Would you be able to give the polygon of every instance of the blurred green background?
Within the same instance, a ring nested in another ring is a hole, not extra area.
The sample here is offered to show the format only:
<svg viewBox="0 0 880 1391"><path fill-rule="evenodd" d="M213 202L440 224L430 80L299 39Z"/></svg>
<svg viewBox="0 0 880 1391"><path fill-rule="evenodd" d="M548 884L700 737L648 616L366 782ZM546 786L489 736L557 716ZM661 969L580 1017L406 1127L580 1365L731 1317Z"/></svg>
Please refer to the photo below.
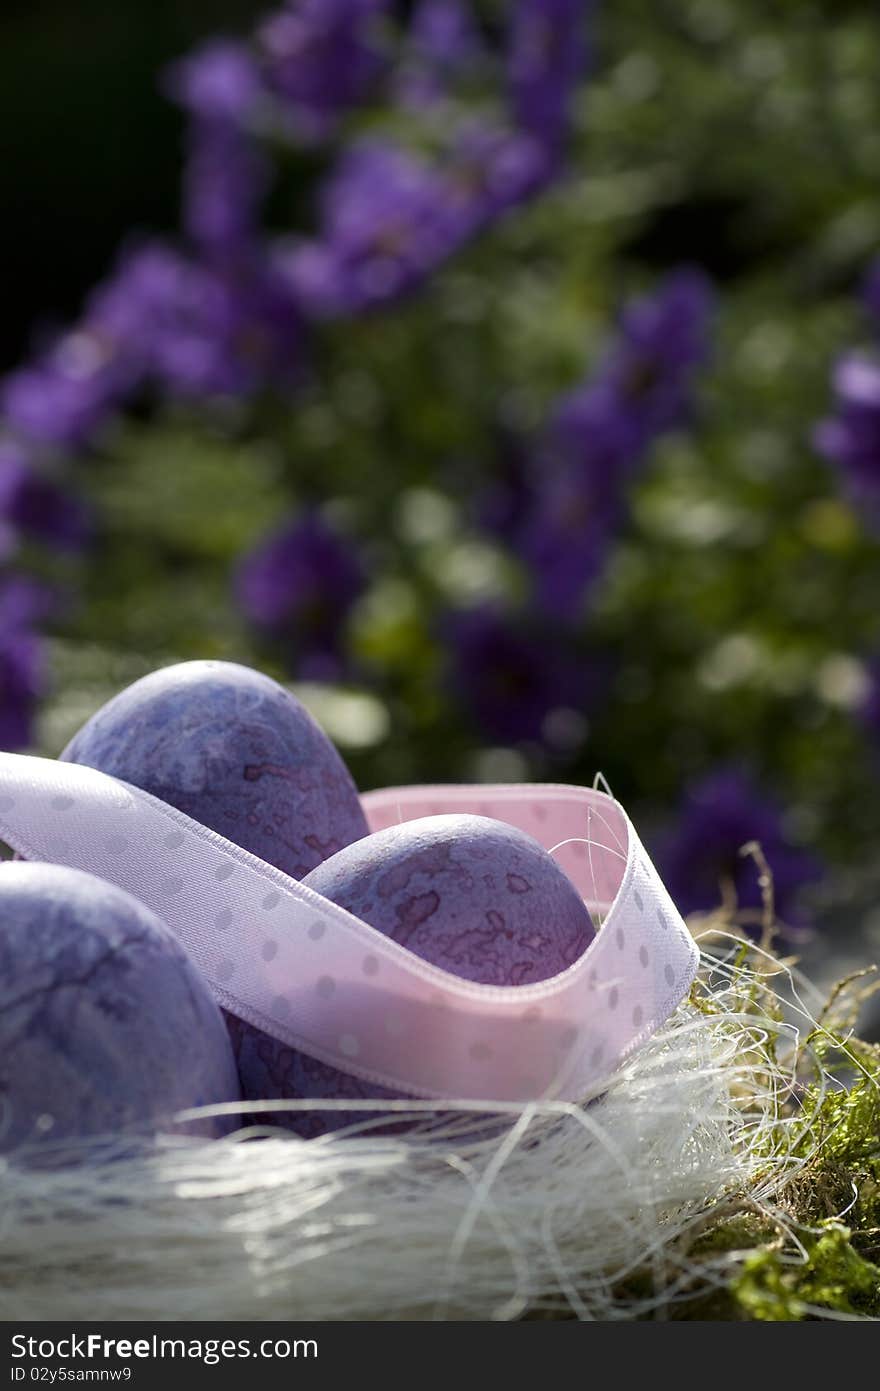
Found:
<svg viewBox="0 0 880 1391"><path fill-rule="evenodd" d="M202 655L246 661L296 683L297 671L282 643L257 634L234 602L230 581L242 556L297 507L318 502L364 556L370 583L345 622L349 673L332 687L298 685L339 744L361 786L447 778L591 780L598 769L657 843L686 808L687 789L719 767L741 764L781 807L787 841L820 857L828 869L813 895L814 937L803 949L819 974L863 963L879 952L880 794L875 735L860 717L880 639L880 555L876 538L810 440L816 421L831 410L830 372L839 353L872 337L859 290L880 240L880 18L869 0L618 0L599 7L591 75L576 90L570 176L506 218L440 269L417 295L383 313L318 326L311 347L311 373L302 388L250 410L165 406L116 421L76 474L99 519L96 544L85 558L56 564L73 597L52 638L53 691L40 714L38 747L55 754L84 718L121 685L162 663ZM693 423L661 437L629 489L627 511L573 640L578 659L595 671L597 695L542 740L494 741L449 696L433 619L447 607L519 600L524 576L504 547L473 523L474 480L492 480L499 423L529 438L559 397L599 363L622 303L684 262L702 266L718 290L713 353L700 378ZM160 68L195 42L219 31L244 33L265 7L244 2L7 4L0 19L0 114L5 189L3 363L12 367L52 325L68 320L130 232L177 226L183 120L157 88ZM314 153L290 156L271 211L276 230L301 230L313 220Z"/></svg>

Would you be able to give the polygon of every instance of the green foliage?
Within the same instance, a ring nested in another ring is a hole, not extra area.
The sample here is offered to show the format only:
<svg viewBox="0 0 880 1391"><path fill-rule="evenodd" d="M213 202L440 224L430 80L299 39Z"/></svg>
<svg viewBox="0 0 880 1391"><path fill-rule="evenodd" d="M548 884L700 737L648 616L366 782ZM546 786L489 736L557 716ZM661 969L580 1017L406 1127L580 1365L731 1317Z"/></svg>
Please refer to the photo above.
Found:
<svg viewBox="0 0 880 1391"><path fill-rule="evenodd" d="M807 1247L806 1258L801 1265L787 1262L772 1247L759 1250L745 1258L742 1271L733 1281L732 1295L747 1317L765 1321L800 1320L812 1314L831 1312L880 1318L880 1267L858 1255L851 1243L852 1233L848 1227L833 1221L823 1224L822 1234Z"/></svg>
<svg viewBox="0 0 880 1391"><path fill-rule="evenodd" d="M880 802L864 733L851 715L864 683L863 660L880 642L876 602L877 546L810 445L810 429L828 405L828 373L837 351L866 333L853 292L880 235L880 194L875 179L880 125L880 25L871 6L804 3L772 7L721 0L628 1L601 9L595 77L581 91L572 177L459 257L411 302L385 314L327 326L317 336L307 382L287 400L211 420L168 415L114 432L81 477L102 518L102 538L65 637L138 656L231 655L288 676L289 654L246 631L231 602L230 579L239 556L290 510L317 499L362 549L375 580L351 623L352 681L384 704L387 732L376 745L351 747L354 772L365 786L403 778L481 776L498 767L518 776L590 779L598 765L645 824L670 812L685 782L723 760L744 759L784 797L792 833L839 861L859 859L880 833ZM486 753L483 737L444 693L434 617L443 604L522 594L525 576L473 523L474 492L493 475L497 421L527 433L598 358L622 298L688 259L704 263L720 285L718 333L695 430L663 444L633 489L630 518L583 615L581 659L596 669L601 694L566 741ZM862 809L858 833L843 812L856 800ZM301 173L296 208L309 220Z"/></svg>

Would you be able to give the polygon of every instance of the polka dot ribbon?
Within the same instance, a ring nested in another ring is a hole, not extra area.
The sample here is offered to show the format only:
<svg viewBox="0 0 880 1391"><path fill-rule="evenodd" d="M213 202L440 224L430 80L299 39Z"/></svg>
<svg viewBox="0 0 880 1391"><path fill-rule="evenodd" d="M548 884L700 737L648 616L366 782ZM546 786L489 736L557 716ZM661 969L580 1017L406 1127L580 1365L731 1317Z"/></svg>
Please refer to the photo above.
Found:
<svg viewBox="0 0 880 1391"><path fill-rule="evenodd" d="M550 980L514 987L479 986L432 966L344 910L158 799L91 768L21 755L0 754L0 837L28 859L53 862L88 871L128 891L157 913L178 935L223 1007L290 1045L364 1079L416 1096L517 1102L544 1096L576 1101L594 1089L669 1016L688 990L697 969L698 951L621 805L601 792L573 786L529 785L404 787L368 793L362 800L372 830L424 815L457 812L494 816L531 834L550 852L579 889L600 929L579 961Z"/></svg>

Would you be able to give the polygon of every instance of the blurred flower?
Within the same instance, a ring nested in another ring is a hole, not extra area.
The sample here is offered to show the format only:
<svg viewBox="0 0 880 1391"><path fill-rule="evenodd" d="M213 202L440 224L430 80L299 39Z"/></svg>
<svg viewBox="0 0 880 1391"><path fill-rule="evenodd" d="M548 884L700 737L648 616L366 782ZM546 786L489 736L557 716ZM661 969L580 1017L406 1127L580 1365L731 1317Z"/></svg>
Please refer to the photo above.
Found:
<svg viewBox="0 0 880 1391"><path fill-rule="evenodd" d="M451 215L449 223L457 229L453 246L481 232L503 214L539 191L553 173L545 148L531 136L483 118L469 120L456 134L449 153L446 176L448 191L445 195Z"/></svg>
<svg viewBox="0 0 880 1391"><path fill-rule="evenodd" d="M623 511L619 490L621 482L610 472L582 468L569 469L546 480L534 510L523 526L518 541L518 550L531 572L539 605L545 611L567 619L577 618L587 589L601 571Z"/></svg>
<svg viewBox="0 0 880 1391"><path fill-rule="evenodd" d="M164 85L170 96L195 117L205 121L247 125L253 121L264 99L263 84L258 63L249 47L243 43L222 39L207 42L168 69Z"/></svg>
<svg viewBox="0 0 880 1391"><path fill-rule="evenodd" d="M318 318L349 314L390 302L413 290L472 237L510 207L533 193L543 181L545 168L542 151L535 141L476 120L458 131L449 152L432 163L388 141L368 139L351 146L322 193L320 238L294 247L285 257L288 277L306 312Z"/></svg>
<svg viewBox="0 0 880 1391"><path fill-rule="evenodd" d="M197 120L192 123L188 138L188 156L184 180L184 227L196 246L209 255L233 256L252 247L259 233L260 212L269 181L269 165L253 138L230 122L213 120Z"/></svg>
<svg viewBox="0 0 880 1391"><path fill-rule="evenodd" d="M509 615L488 604L446 614L441 622L441 635L448 657L448 678L455 696L469 712L484 735L497 741L541 740L546 718L558 709L577 710L583 707L592 685L587 669L567 642L559 639L546 625L520 614Z"/></svg>
<svg viewBox="0 0 880 1391"><path fill-rule="evenodd" d="M263 58L267 85L282 101L288 112L294 134L307 141L321 140L333 133L341 116L364 99L385 67L386 55L382 22L389 8L387 0L291 0L262 23L257 36Z"/></svg>
<svg viewBox="0 0 880 1391"><path fill-rule="evenodd" d="M550 153L560 155L568 132L569 108L573 88L583 71L586 60L585 26L593 0L515 0L511 31L509 65L514 117L520 129L536 138Z"/></svg>
<svg viewBox="0 0 880 1391"><path fill-rule="evenodd" d="M771 871L776 914L784 925L801 926L805 919L797 904L798 891L822 874L818 861L805 850L795 847L786 836L780 810L741 770L726 768L711 774L689 792L676 830L659 846L657 859L665 884L682 914L711 911L721 905L726 887L734 888L738 909L761 911L762 902L758 867L754 858L737 853L744 844L757 840Z"/></svg>
<svg viewBox="0 0 880 1391"><path fill-rule="evenodd" d="M350 314L392 301L420 286L429 274L504 212L536 193L555 172L571 76L580 72L581 48L578 38L582 16L572 6L552 0L547 14L536 4L520 4L514 20L512 65L516 119L511 124L494 115L451 116L442 131L441 148L431 160L381 137L366 137L348 148L321 192L318 237L295 246L286 256L289 277L307 313L319 318ZM439 82L445 65L455 69L480 42L459 5L435 0L417 10L410 39L417 62ZM303 3L296 22L311 12L311 3ZM326 6L328 24L338 7ZM357 10L374 9L364 0Z"/></svg>
<svg viewBox="0 0 880 1391"><path fill-rule="evenodd" d="M7 376L0 389L0 409L9 428L22 439L36 445L66 451L76 450L91 442L119 394L121 383L114 364L108 363L100 353L92 352L92 345L86 336L72 333L62 338L52 351L34 365L21 368Z"/></svg>
<svg viewBox="0 0 880 1391"><path fill-rule="evenodd" d="M58 610L57 595L48 586L31 576L16 572L8 572L0 578L0 631L23 631L42 622Z"/></svg>
<svg viewBox="0 0 880 1391"><path fill-rule="evenodd" d="M42 652L39 640L34 633L27 631L0 631L0 747L8 751L24 748L31 744L34 713L43 688L42 671Z"/></svg>
<svg viewBox="0 0 880 1391"><path fill-rule="evenodd" d="M21 749L31 744L34 712L44 686L42 645L30 626L45 617L50 605L49 591L25 576L9 575L0 580L0 748L7 750Z"/></svg>
<svg viewBox="0 0 880 1391"><path fill-rule="evenodd" d="M687 268L667 276L658 292L638 298L623 310L619 335L600 373L608 392L616 396L619 410L630 413L644 439L680 424L688 414L695 370L704 362L709 349L708 333L714 299L708 279L701 270Z"/></svg>
<svg viewBox="0 0 880 1391"><path fill-rule="evenodd" d="M319 680L338 677L342 664L340 647L344 626L352 607L365 588L365 574L350 542L336 533L318 513L308 512L262 543L242 561L236 580L236 595L243 612L258 627L291 645L297 677Z"/></svg>
<svg viewBox="0 0 880 1391"><path fill-rule="evenodd" d="M89 533L88 512L81 502L37 470L27 459L23 451L12 443L0 443L0 516L20 533L63 549L78 549L86 543Z"/></svg>
<svg viewBox="0 0 880 1391"><path fill-rule="evenodd" d="M440 172L425 161L388 142L372 139L351 145L322 193L320 240L296 247L287 257L287 269L291 283L307 311L319 317L349 313L392 300L421 282L457 245L461 237L447 204L446 190Z"/></svg>
<svg viewBox="0 0 880 1391"><path fill-rule="evenodd" d="M138 371L177 395L195 397L244 394L275 380L290 380L300 362L301 323L287 287L269 259L249 258L224 271L191 261L163 243L153 243L124 258L113 278L94 295L89 307L90 328L118 355L136 364Z"/></svg>
<svg viewBox="0 0 880 1391"><path fill-rule="evenodd" d="M257 143L255 132L266 100L258 62L246 45L218 39L205 45L169 69L165 85L171 96L190 113L190 123L187 135L188 155L184 179L184 227L198 247L209 254L229 255L251 247L258 231L259 212L268 184L269 166Z"/></svg>
<svg viewBox="0 0 880 1391"><path fill-rule="evenodd" d="M623 518L626 487L657 435L681 423L689 413L695 371L707 354L711 295L704 275L689 270L670 275L656 294L639 298L623 310L618 335L593 378L561 397L533 454L535 502L514 544L533 575L537 600L549 612L568 618L577 617L589 584L602 569L610 540Z"/></svg>
<svg viewBox="0 0 880 1391"><path fill-rule="evenodd" d="M866 354L852 352L840 359L835 369L833 380L836 415L819 423L814 434L815 445L826 458L841 469L846 483L858 504L865 506L876 521L880 502L880 362Z"/></svg>
<svg viewBox="0 0 880 1391"><path fill-rule="evenodd" d="M475 77L487 55L469 5L462 0L419 0L410 23L405 51L401 60L396 86L398 98L405 105L421 109L441 101L448 93L450 88Z"/></svg>

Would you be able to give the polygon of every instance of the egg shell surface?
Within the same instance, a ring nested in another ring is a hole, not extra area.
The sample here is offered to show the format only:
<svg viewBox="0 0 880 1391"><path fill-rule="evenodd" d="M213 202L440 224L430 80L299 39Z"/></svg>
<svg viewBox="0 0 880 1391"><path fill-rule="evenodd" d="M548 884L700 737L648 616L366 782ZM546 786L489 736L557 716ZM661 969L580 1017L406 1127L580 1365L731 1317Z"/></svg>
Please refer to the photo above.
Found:
<svg viewBox="0 0 880 1391"><path fill-rule="evenodd" d="M425 960L467 980L497 986L516 986L547 979L567 969L587 948L595 935L590 915L577 890L548 852L526 833L493 818L461 814L425 817L376 832L342 850L311 872L303 882ZM230 1021L246 1097L399 1098L401 1093L363 1081L268 1037L236 1031L236 1021ZM291 1113L290 1127L308 1136L362 1119L355 1113Z"/></svg>
<svg viewBox="0 0 880 1391"><path fill-rule="evenodd" d="M303 705L273 679L242 665L217 661L191 661L161 669L133 683L96 712L63 750L62 760L90 766L146 790L298 880L322 861L369 830L353 780L335 747Z"/></svg>
<svg viewBox="0 0 880 1391"><path fill-rule="evenodd" d="M0 865L0 1152L39 1142L54 1142L132 1130L141 1134L167 1127L176 1110L240 1099L240 1086L224 1020L202 976L165 923L131 895L90 874L63 866L19 862ZM186 1134L215 1135L237 1122L207 1119L182 1126Z"/></svg>
<svg viewBox="0 0 880 1391"><path fill-rule="evenodd" d="M333 744L298 699L266 675L239 664L208 660L180 663L149 674L120 692L89 719L61 753L62 760L92 767L146 790L297 880L369 829L353 779ZM223 1011L241 1073L245 1097L281 1095L271 1085L266 1058L277 1071L280 1044L255 1026Z"/></svg>

